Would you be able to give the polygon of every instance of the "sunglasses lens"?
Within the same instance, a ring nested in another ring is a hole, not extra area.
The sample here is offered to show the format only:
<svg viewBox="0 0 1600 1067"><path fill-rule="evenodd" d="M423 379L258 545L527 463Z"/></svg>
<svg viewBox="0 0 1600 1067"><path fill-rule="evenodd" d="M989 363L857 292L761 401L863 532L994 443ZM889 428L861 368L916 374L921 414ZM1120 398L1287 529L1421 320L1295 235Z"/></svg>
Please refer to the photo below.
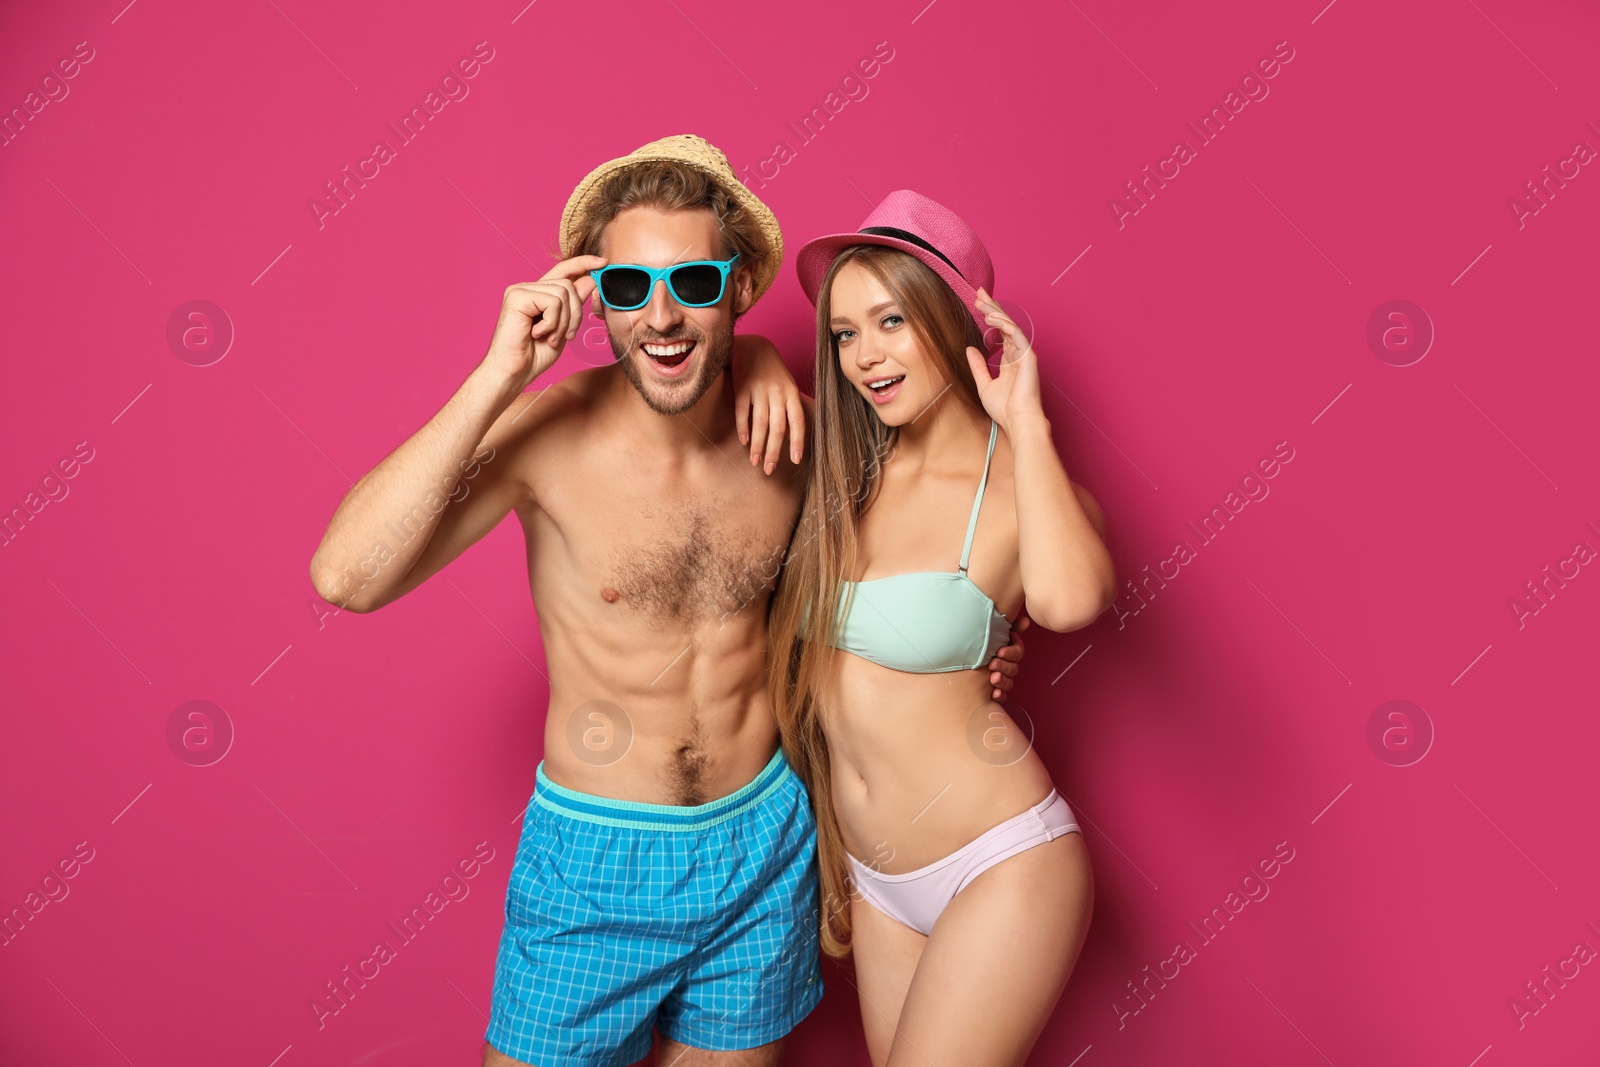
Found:
<svg viewBox="0 0 1600 1067"><path fill-rule="evenodd" d="M722 288L722 275L719 269L711 265L695 264L680 267L670 275L671 286L678 301L688 305L708 305L720 299Z"/></svg>
<svg viewBox="0 0 1600 1067"><path fill-rule="evenodd" d="M605 270L600 279L601 294L604 301L614 308L631 309L642 305L648 300L650 285L650 276L641 270L627 266Z"/></svg>

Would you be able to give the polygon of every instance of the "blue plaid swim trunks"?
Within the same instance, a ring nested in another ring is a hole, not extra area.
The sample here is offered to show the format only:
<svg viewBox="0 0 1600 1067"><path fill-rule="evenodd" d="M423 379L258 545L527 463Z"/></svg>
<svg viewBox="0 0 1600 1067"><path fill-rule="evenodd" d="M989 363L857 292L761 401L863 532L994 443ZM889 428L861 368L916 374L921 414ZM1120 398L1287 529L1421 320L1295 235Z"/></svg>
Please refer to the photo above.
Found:
<svg viewBox="0 0 1600 1067"><path fill-rule="evenodd" d="M815 825L806 788L784 760L781 747L755 779L726 797L693 807L621 801L574 791L549 781L542 761L511 874L486 1040L502 1053L538 1067L618 1067L640 1060L652 1046L652 1027L684 1045L720 1051L758 1047L786 1035L818 1004L824 991L818 968L818 908Z"/></svg>

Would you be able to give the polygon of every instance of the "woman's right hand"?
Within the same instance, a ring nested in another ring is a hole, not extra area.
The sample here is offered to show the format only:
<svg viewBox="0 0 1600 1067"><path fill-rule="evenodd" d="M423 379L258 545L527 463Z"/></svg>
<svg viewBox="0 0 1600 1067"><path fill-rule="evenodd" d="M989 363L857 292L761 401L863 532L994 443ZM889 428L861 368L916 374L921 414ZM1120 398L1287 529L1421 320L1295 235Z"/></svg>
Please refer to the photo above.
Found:
<svg viewBox="0 0 1600 1067"><path fill-rule="evenodd" d="M607 265L601 256L579 256L558 263L536 282L514 284L506 289L501 312L483 364L501 380L514 384L513 393L519 393L556 362L565 343L580 329L583 303L595 292L596 284L587 272Z"/></svg>

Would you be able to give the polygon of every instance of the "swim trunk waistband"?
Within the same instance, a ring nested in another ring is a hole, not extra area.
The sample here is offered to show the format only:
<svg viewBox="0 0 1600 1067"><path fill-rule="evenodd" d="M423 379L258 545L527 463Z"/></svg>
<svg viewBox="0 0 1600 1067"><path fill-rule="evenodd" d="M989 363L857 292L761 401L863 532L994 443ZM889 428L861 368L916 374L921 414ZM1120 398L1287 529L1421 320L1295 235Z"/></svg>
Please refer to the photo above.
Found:
<svg viewBox="0 0 1600 1067"><path fill-rule="evenodd" d="M792 774L780 746L763 769L748 783L727 796L697 806L682 806L628 801L581 792L558 785L546 777L542 759L536 769L536 787L532 802L558 814L583 821L624 828L672 831L692 831L701 830L733 818L760 804Z"/></svg>

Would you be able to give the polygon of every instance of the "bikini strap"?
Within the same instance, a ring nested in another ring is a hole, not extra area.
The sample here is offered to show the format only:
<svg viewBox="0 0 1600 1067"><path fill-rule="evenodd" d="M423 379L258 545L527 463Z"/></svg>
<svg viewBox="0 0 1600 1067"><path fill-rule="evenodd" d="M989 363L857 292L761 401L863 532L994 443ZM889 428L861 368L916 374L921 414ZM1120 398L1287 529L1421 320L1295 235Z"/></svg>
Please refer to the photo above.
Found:
<svg viewBox="0 0 1600 1067"><path fill-rule="evenodd" d="M998 423L991 418L991 431L989 439L984 472L978 488L967 530L961 557L959 574L965 575L968 568L968 562L982 501L998 431Z"/></svg>

